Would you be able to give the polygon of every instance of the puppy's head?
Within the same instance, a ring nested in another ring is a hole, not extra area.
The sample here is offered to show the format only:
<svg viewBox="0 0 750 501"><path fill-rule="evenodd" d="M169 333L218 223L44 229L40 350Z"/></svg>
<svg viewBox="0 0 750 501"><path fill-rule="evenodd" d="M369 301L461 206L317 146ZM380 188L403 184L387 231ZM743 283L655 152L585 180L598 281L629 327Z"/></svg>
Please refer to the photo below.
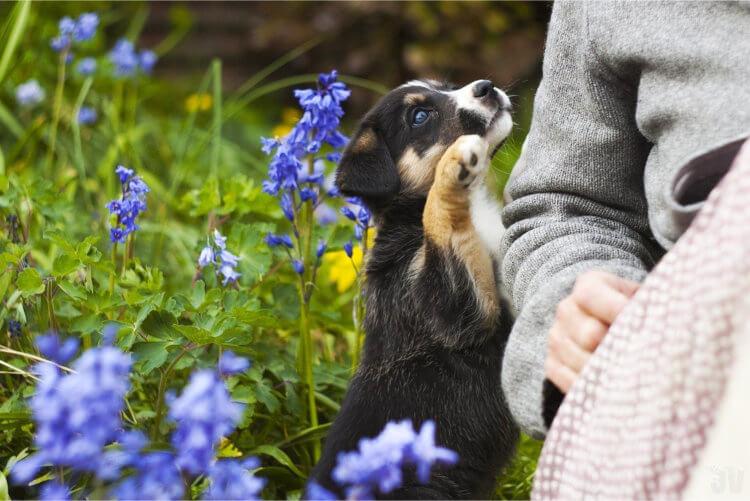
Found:
<svg viewBox="0 0 750 501"><path fill-rule="evenodd" d="M468 134L477 134L487 139L491 156L495 153L511 129L510 104L508 97L488 80L479 80L463 87L431 81L412 81L389 92L365 115L344 152L336 173L336 184L344 194L362 197L368 204L379 205L401 192L425 197L433 181L436 166L443 153L458 137Z"/></svg>

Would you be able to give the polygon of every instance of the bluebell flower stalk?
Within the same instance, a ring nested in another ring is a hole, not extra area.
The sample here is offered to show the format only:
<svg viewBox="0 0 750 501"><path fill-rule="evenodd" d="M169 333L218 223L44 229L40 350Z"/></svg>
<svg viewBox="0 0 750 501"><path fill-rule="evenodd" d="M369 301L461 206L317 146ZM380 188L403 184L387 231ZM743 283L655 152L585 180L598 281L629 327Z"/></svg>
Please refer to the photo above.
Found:
<svg viewBox="0 0 750 501"><path fill-rule="evenodd" d="M313 359L313 350L309 318L309 302L320 260L318 253L324 251L326 247L313 247L314 213L316 208L335 193L327 192L324 187L326 161L335 162L341 157L339 151L349 140L337 130L344 112L340 104L351 95L344 83L338 81L338 74L335 70L326 74L320 74L315 89L298 89L293 92L304 113L289 134L282 138L262 138L262 151L272 156L269 166L268 177L263 183L263 192L278 197L282 213L292 226L294 241L290 246L282 237L270 234L265 238L270 247L282 247L287 253L294 269L299 277L300 313L300 333L297 366L300 375L306 386L308 412L311 426L317 426L318 422L312 371ZM320 442L316 440L313 444L313 455L316 460L320 453ZM326 149L333 150L323 154L324 144Z"/></svg>

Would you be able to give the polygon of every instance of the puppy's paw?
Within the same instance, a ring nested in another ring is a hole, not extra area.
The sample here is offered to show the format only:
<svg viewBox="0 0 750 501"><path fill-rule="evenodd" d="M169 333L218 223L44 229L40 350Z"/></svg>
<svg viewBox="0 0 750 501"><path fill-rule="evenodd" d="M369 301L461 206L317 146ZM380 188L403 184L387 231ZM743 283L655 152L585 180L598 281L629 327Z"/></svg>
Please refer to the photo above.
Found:
<svg viewBox="0 0 750 501"><path fill-rule="evenodd" d="M466 135L458 138L445 153L441 160L438 174L443 182L454 184L456 188L469 189L477 179L481 182L487 172L489 163L488 158L488 142L478 135Z"/></svg>

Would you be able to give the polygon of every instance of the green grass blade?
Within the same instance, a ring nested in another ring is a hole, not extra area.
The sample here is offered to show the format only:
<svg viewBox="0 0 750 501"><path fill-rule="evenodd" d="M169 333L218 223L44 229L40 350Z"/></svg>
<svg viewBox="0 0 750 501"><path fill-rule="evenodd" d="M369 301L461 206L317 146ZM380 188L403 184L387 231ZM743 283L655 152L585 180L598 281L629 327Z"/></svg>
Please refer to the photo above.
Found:
<svg viewBox="0 0 750 501"><path fill-rule="evenodd" d="M211 152L211 162L210 167L211 177L216 178L218 170L218 166L220 158L221 140L222 112L222 99L221 60L215 58L212 63L213 97L212 145Z"/></svg>
<svg viewBox="0 0 750 501"><path fill-rule="evenodd" d="M13 24L6 44L0 57L0 86L8 73L9 67L15 51L19 43L28 21L31 4L30 0L24 0L17 3L9 17L9 22Z"/></svg>

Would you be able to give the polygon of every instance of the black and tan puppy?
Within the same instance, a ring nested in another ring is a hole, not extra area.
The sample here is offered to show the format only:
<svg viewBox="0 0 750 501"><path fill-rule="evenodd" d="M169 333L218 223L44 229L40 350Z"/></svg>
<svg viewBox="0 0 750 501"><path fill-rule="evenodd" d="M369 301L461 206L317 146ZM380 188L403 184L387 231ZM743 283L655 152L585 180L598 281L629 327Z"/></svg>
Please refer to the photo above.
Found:
<svg viewBox="0 0 750 501"><path fill-rule="evenodd" d="M514 451L517 432L503 398L500 382L502 353L511 322L509 311L501 305L498 283L498 254L503 230L498 207L483 185L490 159L511 129L510 104L507 96L485 79L460 88L431 81L412 81L390 92L364 117L339 163L336 183L343 194L360 196L372 212L378 233L367 264L365 336L361 363L350 383L345 399L325 442L321 459L310 477L325 487L337 491L330 477L338 453L356 449L361 438L376 436L388 421L410 418L416 427L429 418L436 421L436 442L455 451L461 456L457 465L434 468L428 485L421 485L407 473L403 487L383 497L413 499L479 498L490 496L496 476Z"/></svg>

